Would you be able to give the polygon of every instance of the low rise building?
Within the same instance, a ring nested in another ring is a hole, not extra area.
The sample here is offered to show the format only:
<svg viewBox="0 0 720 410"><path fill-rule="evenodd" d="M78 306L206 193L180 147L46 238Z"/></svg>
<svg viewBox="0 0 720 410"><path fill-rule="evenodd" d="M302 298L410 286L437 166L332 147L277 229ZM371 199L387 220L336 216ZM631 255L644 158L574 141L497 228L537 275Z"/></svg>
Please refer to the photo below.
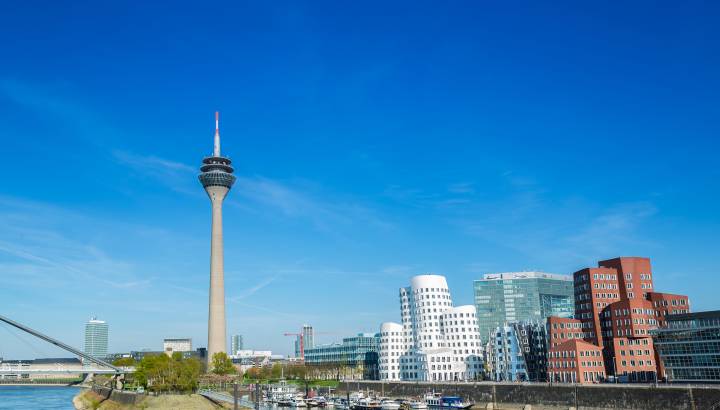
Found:
<svg viewBox="0 0 720 410"><path fill-rule="evenodd" d="M0 380L6 381L10 380L17 381L26 381L48 379L67 379L80 378L86 367L78 358L45 358L25 360L2 360L0 357Z"/></svg>
<svg viewBox="0 0 720 410"><path fill-rule="evenodd" d="M597 383L606 379L605 369L603 361L602 351L598 346L580 339L570 339L556 346L549 352L548 363L548 376L551 382L585 383Z"/></svg>
<svg viewBox="0 0 720 410"><path fill-rule="evenodd" d="M669 382L686 383L720 383L720 311L707 311L703 312L666 315L667 327L656 329L651 332L655 348L664 367L664 372L660 375Z"/></svg>
<svg viewBox="0 0 720 410"><path fill-rule="evenodd" d="M378 356L380 340L380 334L366 333L358 333L356 336L344 338L341 343L336 343L320 345L316 345L311 348L305 349L305 364L309 366L323 366L329 369L336 368L349 368L343 370L349 378L360 378L368 380L377 380L379 377Z"/></svg>
<svg viewBox="0 0 720 410"><path fill-rule="evenodd" d="M245 372L252 367L259 368L270 366L275 363L284 363L284 359L282 355L273 355L271 350L250 350L246 349L237 351L235 355L229 355L232 361L241 372Z"/></svg>
<svg viewBox="0 0 720 410"><path fill-rule="evenodd" d="M163 350L167 355L172 356L173 353L178 352L192 352L192 339L188 338L166 338L163 342Z"/></svg>

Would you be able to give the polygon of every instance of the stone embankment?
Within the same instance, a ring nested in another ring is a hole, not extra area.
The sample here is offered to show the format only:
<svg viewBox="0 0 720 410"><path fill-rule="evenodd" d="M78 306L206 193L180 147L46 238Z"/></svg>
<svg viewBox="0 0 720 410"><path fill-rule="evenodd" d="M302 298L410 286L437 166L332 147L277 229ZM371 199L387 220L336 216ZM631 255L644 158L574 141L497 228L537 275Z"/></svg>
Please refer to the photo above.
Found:
<svg viewBox="0 0 720 410"><path fill-rule="evenodd" d="M137 409L154 410L165 410L169 409L178 410L214 410L226 408L210 401L201 396L193 394L189 395L166 395L154 396L140 395L128 392L124 392L96 386L91 389L82 389L79 394L74 397L73 402L75 409L80 410L133 410Z"/></svg>
<svg viewBox="0 0 720 410"><path fill-rule="evenodd" d="M528 383L492 383L488 382L468 383L427 383L367 381L363 382L342 382L337 391L340 394L357 391L372 391L379 395L389 397L421 397L430 392L462 397L475 403L474 409L563 410L573 409L580 410L656 410L660 409L695 410L720 410L720 386L690 386L662 385L657 387L646 385L615 385L611 384L587 385Z"/></svg>

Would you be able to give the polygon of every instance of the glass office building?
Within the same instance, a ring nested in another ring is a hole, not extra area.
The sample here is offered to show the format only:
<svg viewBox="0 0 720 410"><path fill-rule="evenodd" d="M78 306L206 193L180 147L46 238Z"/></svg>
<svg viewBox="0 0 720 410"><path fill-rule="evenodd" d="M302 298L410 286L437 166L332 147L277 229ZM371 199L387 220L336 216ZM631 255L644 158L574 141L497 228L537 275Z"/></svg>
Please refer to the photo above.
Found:
<svg viewBox="0 0 720 410"><path fill-rule="evenodd" d="M314 331L312 326L305 324L307 325L303 325L302 331L303 335L303 349L307 351L308 349L312 349L314 346Z"/></svg>
<svg viewBox="0 0 720 410"><path fill-rule="evenodd" d="M671 315L666 316L667 327L651 331L655 348L663 365L666 379L670 382L685 383L720 383L720 311L708 311L692 313Z"/></svg>
<svg viewBox="0 0 720 410"><path fill-rule="evenodd" d="M574 302L574 284L571 276L536 272L515 272L511 273L485 274L483 279L474 281L474 297L481 339L485 344L494 330L507 324L521 322L543 321L549 316L572 317L575 309Z"/></svg>
<svg viewBox="0 0 720 410"><path fill-rule="evenodd" d="M241 335L233 335L231 338L231 347L230 354L232 355L236 355L239 350L243 350L244 349L243 336Z"/></svg>
<svg viewBox="0 0 720 410"><path fill-rule="evenodd" d="M365 333L361 333L353 337L343 338L342 343L335 343L315 346L309 349L305 349L305 364L312 365L318 366L322 365L360 367L364 369L364 378L369 379L377 379L378 367L379 334Z"/></svg>
<svg viewBox="0 0 720 410"><path fill-rule="evenodd" d="M85 324L85 345L84 352L93 357L100 359L105 359L108 354L108 324L105 322L94 317ZM87 361L84 361L85 365L91 364Z"/></svg>

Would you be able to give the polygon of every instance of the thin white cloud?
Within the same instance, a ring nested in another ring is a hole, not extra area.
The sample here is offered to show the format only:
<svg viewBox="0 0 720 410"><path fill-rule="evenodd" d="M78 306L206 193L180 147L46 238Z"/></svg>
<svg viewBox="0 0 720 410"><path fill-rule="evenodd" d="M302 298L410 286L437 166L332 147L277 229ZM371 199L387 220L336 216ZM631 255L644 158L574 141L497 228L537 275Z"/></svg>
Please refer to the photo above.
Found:
<svg viewBox="0 0 720 410"><path fill-rule="evenodd" d="M235 196L240 196L244 200L235 202L230 198L227 203L254 213L267 215L269 211L286 217L307 219L319 230L334 232L338 224L346 225L361 224L383 229L390 229L393 225L379 216L375 210L358 202L330 200L324 198L339 196L335 194L324 193L314 184L302 181L292 184L257 175L251 176L238 175L233 191ZM187 164L155 156L147 156L119 150L112 153L119 163L132 169L145 177L151 178L178 192L195 195L204 195L198 186L196 177L197 169ZM314 195L310 192L319 191Z"/></svg>
<svg viewBox="0 0 720 410"><path fill-rule="evenodd" d="M25 267L18 273L28 275L28 281L24 284L30 288L37 285L42 287L47 280L57 283L53 278L64 277L67 285L79 282L90 284L101 284L120 289L136 288L150 283L151 279L137 279L133 263L114 258L95 246L82 240L72 239L63 232L69 226L75 228L79 226L98 226L97 222L86 216L66 211L60 208L32 201L21 200L16 198L1 197L0 221L4 228L0 233L0 254L11 259L9 263ZM6 263L4 269L12 266ZM21 265L15 261L25 261Z"/></svg>
<svg viewBox="0 0 720 410"><path fill-rule="evenodd" d="M456 194L472 194L476 192L473 182L459 182L452 184L448 187L448 192Z"/></svg>
<svg viewBox="0 0 720 410"><path fill-rule="evenodd" d="M265 279L257 284L243 291L238 295L228 299L231 301L239 301L248 297L252 296L272 283L276 280L276 277L270 277Z"/></svg>
<svg viewBox="0 0 720 410"><path fill-rule="evenodd" d="M115 150L112 154L115 159L118 163L131 169L143 177L150 178L154 181L160 183L174 191L191 195L204 195L200 187L196 176L199 170L183 163L154 156L145 156L121 150Z"/></svg>

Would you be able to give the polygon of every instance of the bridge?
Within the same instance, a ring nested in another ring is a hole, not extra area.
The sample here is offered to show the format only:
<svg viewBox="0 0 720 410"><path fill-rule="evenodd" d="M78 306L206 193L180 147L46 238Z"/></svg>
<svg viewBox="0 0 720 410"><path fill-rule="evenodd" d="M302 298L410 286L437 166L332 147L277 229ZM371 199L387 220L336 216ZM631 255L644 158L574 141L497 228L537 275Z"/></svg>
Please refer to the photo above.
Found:
<svg viewBox="0 0 720 410"><path fill-rule="evenodd" d="M70 368L60 365L50 368L29 368L26 366L10 365L4 364L0 366L0 379L2 376L25 375L42 374L55 375L53 374L66 375L91 374L118 374L117 370L104 368L90 368L86 367L76 368ZM124 367L122 373L126 374L135 372L134 367Z"/></svg>
<svg viewBox="0 0 720 410"><path fill-rule="evenodd" d="M82 368L71 368L58 364L53 367L41 368L37 368L25 363L7 363L0 365L0 376L5 375L54 374L109 374L118 376L134 372L136 370L132 367L118 367L83 352L58 340L8 318L4 316L0 315L0 321L5 323L33 336L50 343L83 359L94 364L96 367L83 366Z"/></svg>

